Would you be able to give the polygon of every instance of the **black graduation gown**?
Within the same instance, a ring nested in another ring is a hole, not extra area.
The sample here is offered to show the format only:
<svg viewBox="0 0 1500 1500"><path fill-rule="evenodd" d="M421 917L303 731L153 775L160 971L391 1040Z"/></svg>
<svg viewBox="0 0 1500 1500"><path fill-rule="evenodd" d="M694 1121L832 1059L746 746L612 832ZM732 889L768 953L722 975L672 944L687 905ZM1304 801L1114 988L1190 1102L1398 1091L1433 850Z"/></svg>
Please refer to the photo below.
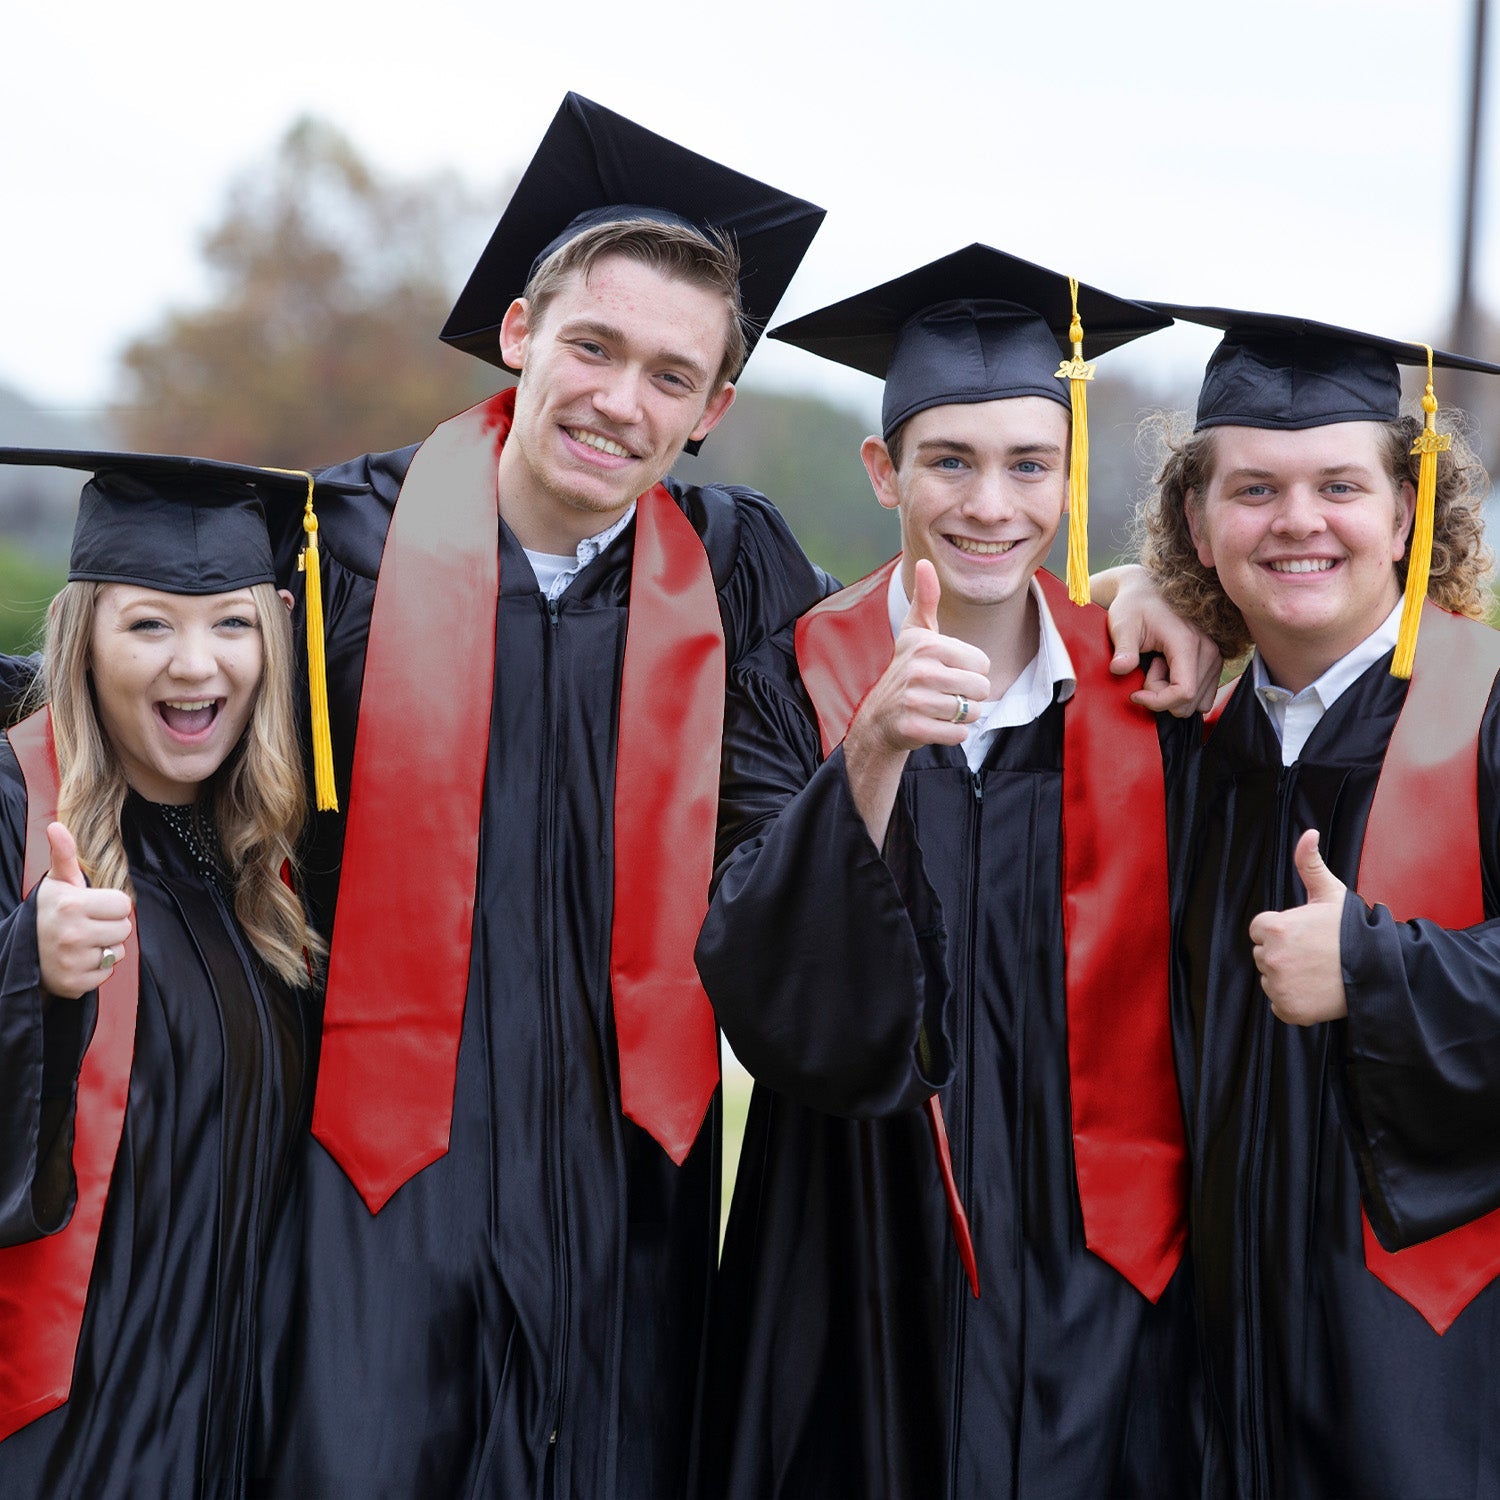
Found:
<svg viewBox="0 0 1500 1500"><path fill-rule="evenodd" d="M726 1038L757 1079L720 1268L707 1494L741 1497L1079 1497L1188 1494L1198 1483L1190 1288L1180 1269L1155 1307L1085 1247L1072 1157L1060 900L1063 715L1083 705L1054 705L1033 724L1000 730L978 774L955 748L927 747L910 755L882 859L852 802L840 748L822 765L816 719L797 678L789 631L737 676L727 726L720 880L697 953ZM983 1296L973 1301L953 1241L922 1101L940 1086L957 1182L972 1224ZM1160 729L1164 755L1185 774L1195 749L1192 729L1169 719Z"/></svg>
<svg viewBox="0 0 1500 1500"><path fill-rule="evenodd" d="M373 1218L333 1158L311 1143L300 1329L276 1441L265 1459L267 1493L294 1497L603 1496L664 1500L687 1492L695 1448L707 1307L717 1245L720 1117L716 1102L682 1167L622 1113L609 990L615 749L634 529L630 527L549 606L510 531L502 524L495 691L483 807L471 971L461 1034L450 1152L415 1176ZM748 491L668 486L706 541L719 594L729 659L816 601L826 587L769 503ZM389 514L412 450L355 461L335 477L370 480L375 493L321 506L333 737L346 789L375 576ZM312 886L330 911L340 820L320 816ZM423 757L443 754L414 724L411 795L421 796Z"/></svg>
<svg viewBox="0 0 1500 1500"><path fill-rule="evenodd" d="M290 993L254 958L225 901L199 872L193 854L147 802L128 798L122 830L136 891L140 976L135 1051L123 1129L100 1231L69 1401L0 1441L0 1492L7 1500L230 1497L244 1495L259 1382L284 1331L268 1313L264 1266L280 1233L311 1105L308 1049L314 1025L305 996ZM15 1244L63 1227L73 1211L72 1114L77 1075L98 999L44 999L37 964L35 894L20 902L26 794L8 741L0 745L0 1015L0 1243Z"/></svg>
<svg viewBox="0 0 1500 1500"><path fill-rule="evenodd" d="M1379 770L1407 685L1388 676L1389 655L1344 692L1320 722L1294 765L1283 770L1275 731L1247 685L1235 693L1204 752L1184 927L1177 951L1177 1044L1193 1159L1192 1244L1210 1391L1206 1492L1259 1497L1476 1497L1500 1494L1500 1287L1484 1289L1442 1336L1364 1267L1360 1192L1386 1249L1399 1249L1470 1220L1500 1202L1500 924L1447 933L1428 922L1395 923L1386 908L1369 909L1352 891ZM1255 914L1306 900L1291 857L1299 835L1317 826L1326 864L1351 887L1340 932L1350 1019L1301 1029L1275 1020L1252 963L1247 927ZM1480 809L1485 913L1495 914L1500 836L1494 788L1500 748L1493 697L1481 732ZM1422 808L1411 808L1412 837L1422 837Z"/></svg>

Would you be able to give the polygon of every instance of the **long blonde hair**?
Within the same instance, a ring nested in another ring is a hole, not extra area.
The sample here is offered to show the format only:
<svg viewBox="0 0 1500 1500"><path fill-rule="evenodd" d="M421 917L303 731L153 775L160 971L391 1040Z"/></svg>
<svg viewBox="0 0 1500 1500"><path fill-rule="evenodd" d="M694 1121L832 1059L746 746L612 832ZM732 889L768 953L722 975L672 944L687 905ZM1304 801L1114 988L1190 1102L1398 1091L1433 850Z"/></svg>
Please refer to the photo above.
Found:
<svg viewBox="0 0 1500 1500"><path fill-rule="evenodd" d="M292 706L293 648L289 615L273 584L252 586L263 647L263 669L255 703L246 731L207 786L214 822L232 888L235 914L248 940L271 971L292 987L306 987L327 948L308 923L299 899L280 877L284 865L295 869L295 850L307 817L307 790ZM50 702L60 781L58 816L76 838L81 865L93 883L134 893L121 833L121 816L128 789L121 763L99 722L89 678L91 639L100 584L70 581L55 597L49 609L41 694Z"/></svg>

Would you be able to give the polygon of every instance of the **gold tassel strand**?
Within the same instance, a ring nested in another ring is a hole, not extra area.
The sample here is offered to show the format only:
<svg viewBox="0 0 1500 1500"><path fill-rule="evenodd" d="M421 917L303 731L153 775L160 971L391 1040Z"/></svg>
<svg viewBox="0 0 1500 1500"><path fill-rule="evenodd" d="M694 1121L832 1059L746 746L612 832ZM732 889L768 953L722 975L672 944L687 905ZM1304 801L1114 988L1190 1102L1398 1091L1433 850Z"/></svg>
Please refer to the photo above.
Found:
<svg viewBox="0 0 1500 1500"><path fill-rule="evenodd" d="M1067 577L1069 596L1073 603L1080 605L1090 603L1088 535L1088 485L1089 445L1086 382L1094 378L1095 366L1085 362L1082 355L1083 328L1078 310L1078 280L1069 277L1072 311L1069 336L1073 349L1073 358L1061 362L1056 377L1070 382L1071 436L1069 479L1069 515Z"/></svg>
<svg viewBox="0 0 1500 1500"><path fill-rule="evenodd" d="M1407 680L1411 676L1422 607L1426 596L1430 570L1434 523L1438 454L1451 448L1452 434L1439 434L1436 429L1437 400L1434 393L1432 347L1424 344L1427 351L1427 382L1422 400L1424 427L1410 451L1420 456L1415 515L1408 551L1408 568L1399 633L1391 670L1391 676Z"/></svg>
<svg viewBox="0 0 1500 1500"><path fill-rule="evenodd" d="M315 480L312 474L301 470L273 469L269 472L295 475L306 480L307 486L303 525L307 540L298 560L298 568L305 576L306 628L315 800L317 811L338 811L338 805L332 755L326 672L324 622L317 520L314 509Z"/></svg>

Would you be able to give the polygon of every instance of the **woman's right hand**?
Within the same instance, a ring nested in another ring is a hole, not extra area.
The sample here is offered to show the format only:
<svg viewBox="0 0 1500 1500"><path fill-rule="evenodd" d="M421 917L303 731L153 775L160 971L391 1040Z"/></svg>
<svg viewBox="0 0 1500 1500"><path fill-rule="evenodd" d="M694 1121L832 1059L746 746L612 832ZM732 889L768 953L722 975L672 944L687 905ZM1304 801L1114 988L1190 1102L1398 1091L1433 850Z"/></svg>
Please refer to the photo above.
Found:
<svg viewBox="0 0 1500 1500"><path fill-rule="evenodd" d="M122 890L89 888L79 865L76 842L64 824L53 821L47 829L50 852L49 870L37 889L37 934L42 986L51 995L75 999L97 988L109 973L131 931L131 900Z"/></svg>

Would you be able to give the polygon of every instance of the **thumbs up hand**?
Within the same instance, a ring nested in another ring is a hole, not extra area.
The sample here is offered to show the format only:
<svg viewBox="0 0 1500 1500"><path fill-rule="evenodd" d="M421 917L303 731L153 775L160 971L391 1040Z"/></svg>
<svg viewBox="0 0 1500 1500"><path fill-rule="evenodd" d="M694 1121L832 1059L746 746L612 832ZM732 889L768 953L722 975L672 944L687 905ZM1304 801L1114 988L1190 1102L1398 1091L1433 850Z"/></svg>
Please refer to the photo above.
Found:
<svg viewBox="0 0 1500 1500"><path fill-rule="evenodd" d="M122 890L89 888L79 864L76 842L64 824L55 821L47 827L50 853L49 868L37 890L37 936L42 985L50 995L76 999L98 987L108 975L131 931L131 900Z"/></svg>
<svg viewBox="0 0 1500 1500"><path fill-rule="evenodd" d="M896 643L891 663L862 704L856 716L858 735L900 755L925 744L962 744L977 715L977 705L989 697L988 655L972 644L941 634L937 620L941 594L937 572L929 560L920 558L915 565L913 598Z"/></svg>
<svg viewBox="0 0 1500 1500"><path fill-rule="evenodd" d="M883 844L908 752L925 744L962 744L977 715L975 706L989 697L989 659L982 650L964 641L943 635L939 628L940 582L931 560L920 559L915 563L912 601L895 644L892 661L861 704L850 725L843 747L851 795L877 848Z"/></svg>
<svg viewBox="0 0 1500 1500"><path fill-rule="evenodd" d="M1289 1024L1306 1025L1342 1018L1348 1014L1341 958L1340 933L1346 886L1327 868L1319 851L1319 833L1315 829L1304 832L1294 851L1294 863L1307 891L1307 904L1281 912L1262 912L1252 920L1249 929L1255 963L1275 1015Z"/></svg>

